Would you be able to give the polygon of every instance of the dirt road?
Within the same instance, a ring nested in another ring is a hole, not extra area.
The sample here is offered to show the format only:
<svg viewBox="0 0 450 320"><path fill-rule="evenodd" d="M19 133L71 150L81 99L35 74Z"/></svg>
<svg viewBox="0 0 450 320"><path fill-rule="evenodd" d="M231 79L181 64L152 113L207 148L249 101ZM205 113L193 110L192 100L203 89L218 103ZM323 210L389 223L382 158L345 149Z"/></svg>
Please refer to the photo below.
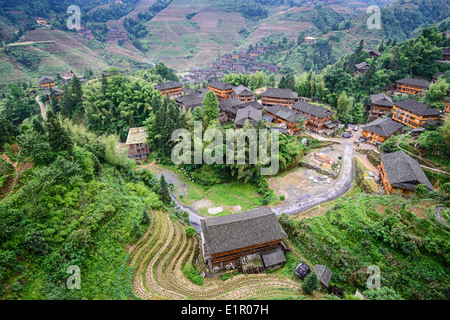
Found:
<svg viewBox="0 0 450 320"><path fill-rule="evenodd" d="M271 207L272 209L278 216L284 213L291 215L296 214L319 204L331 201L345 194L351 189L354 178L354 160L355 152L352 143L343 142L344 154L340 171L337 179L331 189L321 194L302 201L290 202L286 202L278 206Z"/></svg>

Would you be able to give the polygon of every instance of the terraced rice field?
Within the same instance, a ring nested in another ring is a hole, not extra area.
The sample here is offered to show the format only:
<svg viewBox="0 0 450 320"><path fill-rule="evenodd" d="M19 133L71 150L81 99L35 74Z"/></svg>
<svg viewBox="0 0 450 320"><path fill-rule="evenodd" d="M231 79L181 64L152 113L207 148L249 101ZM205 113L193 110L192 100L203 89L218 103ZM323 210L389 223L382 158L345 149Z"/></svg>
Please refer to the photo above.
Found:
<svg viewBox="0 0 450 320"><path fill-rule="evenodd" d="M222 300L243 299L275 299L300 298L299 284L288 277L278 274L238 275L224 281L217 278L205 278L202 287L194 284L184 276L182 269L187 261L195 262L198 252L199 244L197 238L188 238L185 233L185 228L181 223L171 221L166 213L158 211L150 212L152 220L151 226L142 238L129 249L130 255L127 263L134 268L133 291L137 297L150 300L169 300L180 299L209 300L218 299Z"/></svg>

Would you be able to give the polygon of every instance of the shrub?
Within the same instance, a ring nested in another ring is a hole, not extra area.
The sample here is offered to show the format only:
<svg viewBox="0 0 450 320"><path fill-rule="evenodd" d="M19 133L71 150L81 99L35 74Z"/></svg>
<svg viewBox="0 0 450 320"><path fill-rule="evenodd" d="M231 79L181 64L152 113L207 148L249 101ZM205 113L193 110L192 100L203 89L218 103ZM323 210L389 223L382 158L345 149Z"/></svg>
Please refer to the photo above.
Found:
<svg viewBox="0 0 450 320"><path fill-rule="evenodd" d="M284 201L285 200L285 196L283 195L281 195L280 198L281 201Z"/></svg>
<svg viewBox="0 0 450 320"><path fill-rule="evenodd" d="M302 290L307 294L312 294L314 291L315 290L319 288L319 282L317 274L314 272L310 272L305 278L303 283L302 284Z"/></svg>
<svg viewBox="0 0 450 320"><path fill-rule="evenodd" d="M203 285L203 279L198 273L194 267L190 262L187 262L183 268L183 272L190 281L195 284L201 286Z"/></svg>
<svg viewBox="0 0 450 320"><path fill-rule="evenodd" d="M196 236L197 232L194 227L188 227L185 231L187 236L189 237L193 237Z"/></svg>

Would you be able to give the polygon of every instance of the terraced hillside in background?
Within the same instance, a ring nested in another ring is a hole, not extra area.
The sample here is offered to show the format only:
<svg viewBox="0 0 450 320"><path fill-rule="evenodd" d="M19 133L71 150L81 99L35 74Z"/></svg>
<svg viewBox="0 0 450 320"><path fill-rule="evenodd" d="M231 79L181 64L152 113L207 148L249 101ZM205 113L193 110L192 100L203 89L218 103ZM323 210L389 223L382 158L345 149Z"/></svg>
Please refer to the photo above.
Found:
<svg viewBox="0 0 450 320"><path fill-rule="evenodd" d="M293 274L289 277L281 273L246 275L236 275L224 281L218 277L212 278L205 278L202 286L196 285L186 278L182 271L183 267L187 262L203 264L197 238L187 237L184 226L178 221L171 221L167 214L159 211L152 211L151 216L151 222L150 227L141 239L129 249L130 254L128 262L130 266L134 267L134 276L133 291L139 298L156 300L165 299L193 299L197 300L206 299L294 299L307 298L302 296L299 283L293 280ZM320 298L322 294L316 293L311 298L316 299Z"/></svg>
<svg viewBox="0 0 450 320"><path fill-rule="evenodd" d="M102 44L97 41L84 39L71 32L66 32L41 28L30 31L17 42L9 45L0 51L0 88L13 81L28 81L37 86L36 78L45 74L51 76L72 70L77 73L83 74L84 68L91 69L97 74L113 66L122 70L142 67L150 65L151 61L136 50L132 45L126 44L122 47L112 43ZM27 59L24 64L23 58Z"/></svg>

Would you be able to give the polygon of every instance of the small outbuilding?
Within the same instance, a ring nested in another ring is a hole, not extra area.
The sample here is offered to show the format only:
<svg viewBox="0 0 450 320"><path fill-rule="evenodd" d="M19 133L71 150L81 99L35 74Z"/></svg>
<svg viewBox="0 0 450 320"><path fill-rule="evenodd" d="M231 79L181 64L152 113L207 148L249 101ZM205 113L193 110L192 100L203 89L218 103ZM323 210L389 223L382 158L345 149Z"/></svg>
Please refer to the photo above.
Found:
<svg viewBox="0 0 450 320"><path fill-rule="evenodd" d="M314 267L314 271L317 275L320 283L322 287L324 287L328 288L330 281L332 277L332 273L326 266L322 265L317 265Z"/></svg>

